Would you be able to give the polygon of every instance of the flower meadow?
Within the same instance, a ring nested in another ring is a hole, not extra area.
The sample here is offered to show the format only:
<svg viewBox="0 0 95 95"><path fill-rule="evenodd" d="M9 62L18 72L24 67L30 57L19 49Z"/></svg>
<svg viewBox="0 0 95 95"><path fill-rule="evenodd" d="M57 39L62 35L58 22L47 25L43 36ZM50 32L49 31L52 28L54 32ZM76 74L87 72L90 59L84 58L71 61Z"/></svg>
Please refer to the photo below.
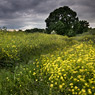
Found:
<svg viewBox="0 0 95 95"><path fill-rule="evenodd" d="M15 33L1 33L0 36L0 60L2 64L1 66L0 73L0 95L95 95L95 49L94 38L93 36L93 40L89 38L85 37L85 39L80 40L76 40L77 38L75 37L71 38L65 37L67 36L52 35L36 33L32 34L22 33L17 33L13 32ZM11 65L8 64L12 63L11 64Z"/></svg>
<svg viewBox="0 0 95 95"><path fill-rule="evenodd" d="M9 33L11 32L4 33L0 32L0 62L5 64L2 65L15 65L19 62L23 62L23 61L27 63L29 60L30 59L32 58L32 60L34 56L38 56L43 53L47 53L46 52L48 53L49 51L51 52L58 48L59 46L60 48L62 44L62 40L61 42L58 40L63 38L59 36L60 37L54 36L55 37L47 35L38 33L31 34L20 32L19 33L17 32ZM63 39L64 41L64 38Z"/></svg>

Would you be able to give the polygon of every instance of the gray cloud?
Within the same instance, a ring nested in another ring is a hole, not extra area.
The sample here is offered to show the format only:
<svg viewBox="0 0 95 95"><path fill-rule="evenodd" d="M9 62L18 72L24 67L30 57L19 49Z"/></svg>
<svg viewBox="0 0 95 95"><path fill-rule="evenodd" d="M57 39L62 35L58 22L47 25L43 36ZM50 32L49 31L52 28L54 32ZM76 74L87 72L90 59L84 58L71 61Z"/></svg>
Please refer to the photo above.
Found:
<svg viewBox="0 0 95 95"><path fill-rule="evenodd" d="M7 26L9 28L24 28L22 29L28 28L32 28L36 27L41 28L45 28L45 24L44 20L48 17L49 13L53 11L55 9L62 6L68 6L73 9L73 10L77 12L79 18L82 19L89 21L93 27L95 24L95 19L94 21L95 15L95 0L0 0L0 26Z"/></svg>

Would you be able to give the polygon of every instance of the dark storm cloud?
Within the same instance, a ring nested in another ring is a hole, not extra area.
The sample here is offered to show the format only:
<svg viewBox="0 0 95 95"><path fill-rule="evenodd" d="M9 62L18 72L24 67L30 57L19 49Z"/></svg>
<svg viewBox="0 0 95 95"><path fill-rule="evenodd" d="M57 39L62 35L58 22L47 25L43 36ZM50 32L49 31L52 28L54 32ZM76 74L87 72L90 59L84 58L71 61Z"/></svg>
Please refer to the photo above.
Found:
<svg viewBox="0 0 95 95"><path fill-rule="evenodd" d="M27 12L29 10L34 10L37 5L41 3L36 0L2 0L0 4L0 17L5 18L10 18L10 16L13 17L17 17L15 15L19 16L22 14L20 13ZM40 0L42 1L44 0Z"/></svg>
<svg viewBox="0 0 95 95"><path fill-rule="evenodd" d="M82 19L86 20L93 24L94 26L95 20L94 21L95 15L95 0L0 0L0 26L3 26L4 25L8 27L9 28L26 28L39 27L40 25L41 29L43 26L45 29L45 24L44 20L46 19L50 12L51 12L55 9L62 6L68 6L78 13L79 18Z"/></svg>

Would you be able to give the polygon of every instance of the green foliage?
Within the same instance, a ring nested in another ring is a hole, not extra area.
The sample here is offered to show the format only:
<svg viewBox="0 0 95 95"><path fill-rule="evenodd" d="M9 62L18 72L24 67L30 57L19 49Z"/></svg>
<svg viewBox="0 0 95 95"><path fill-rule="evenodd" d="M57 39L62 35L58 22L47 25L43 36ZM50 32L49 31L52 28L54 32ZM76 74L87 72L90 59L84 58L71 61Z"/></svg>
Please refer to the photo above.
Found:
<svg viewBox="0 0 95 95"><path fill-rule="evenodd" d="M88 29L89 23L87 21L83 20L84 21L79 21L79 25L80 23L79 27L80 25L78 32L77 30L77 34L81 34L88 31Z"/></svg>
<svg viewBox="0 0 95 95"><path fill-rule="evenodd" d="M67 32L66 35L70 37L75 36L77 34L71 29L67 31L65 32Z"/></svg>
<svg viewBox="0 0 95 95"><path fill-rule="evenodd" d="M77 29L77 27L75 27L75 23L78 22L78 18L76 12L75 12L68 7L66 6L62 7L59 7L61 8L57 9L50 13L49 17L45 20L47 28L47 33L49 33L53 30L54 30L58 33L56 34L64 35L64 34L68 35L68 31L70 30L71 32L71 28L73 31L73 29Z"/></svg>
<svg viewBox="0 0 95 95"><path fill-rule="evenodd" d="M66 35L72 37L70 36L75 36L76 34L80 34L84 32L87 32L89 24L87 21L79 21L78 16L77 18L77 13L75 12L67 6L63 6L65 7L61 7L57 9L50 13L49 17L45 20L46 24L47 29L46 27L46 29L48 34L50 34L52 30L56 31L57 34L62 35Z"/></svg>
<svg viewBox="0 0 95 95"><path fill-rule="evenodd" d="M58 22L54 24L53 22L49 28L49 29L48 33L52 33L50 32L54 30L55 31L56 31L57 34L63 35L65 33L64 30L65 32L64 24L60 21L58 21Z"/></svg>

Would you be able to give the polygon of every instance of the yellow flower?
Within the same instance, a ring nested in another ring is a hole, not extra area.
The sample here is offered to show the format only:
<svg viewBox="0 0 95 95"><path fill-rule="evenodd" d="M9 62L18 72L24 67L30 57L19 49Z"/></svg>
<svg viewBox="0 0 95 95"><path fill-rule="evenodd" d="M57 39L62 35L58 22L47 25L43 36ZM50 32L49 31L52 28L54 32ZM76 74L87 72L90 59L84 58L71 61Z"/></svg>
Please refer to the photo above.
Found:
<svg viewBox="0 0 95 95"><path fill-rule="evenodd" d="M67 74L62 75L65 77L66 75Z"/></svg>
<svg viewBox="0 0 95 95"><path fill-rule="evenodd" d="M91 89L88 89L88 94L92 94L92 93Z"/></svg>
<svg viewBox="0 0 95 95"><path fill-rule="evenodd" d="M92 85L92 89L95 89L94 85L93 87Z"/></svg>
<svg viewBox="0 0 95 95"><path fill-rule="evenodd" d="M73 88L73 86L70 87Z"/></svg>
<svg viewBox="0 0 95 95"><path fill-rule="evenodd" d="M53 84L50 84L51 89L53 86Z"/></svg>
<svg viewBox="0 0 95 95"><path fill-rule="evenodd" d="M57 85L57 82L55 82L55 85Z"/></svg>
<svg viewBox="0 0 95 95"><path fill-rule="evenodd" d="M74 81L77 81L76 77L75 79L74 77Z"/></svg>
<svg viewBox="0 0 95 95"><path fill-rule="evenodd" d="M86 82L85 85L86 86L88 87L88 84Z"/></svg>
<svg viewBox="0 0 95 95"><path fill-rule="evenodd" d="M63 86L61 85L59 85L60 90Z"/></svg>
<svg viewBox="0 0 95 95"><path fill-rule="evenodd" d="M85 89L82 89L82 92L85 93L86 92Z"/></svg>
<svg viewBox="0 0 95 95"><path fill-rule="evenodd" d="M63 87L65 84L66 83L62 83Z"/></svg>
<svg viewBox="0 0 95 95"><path fill-rule="evenodd" d="M64 80L62 76L61 77L61 78L59 79Z"/></svg>
<svg viewBox="0 0 95 95"><path fill-rule="evenodd" d="M75 89L78 89L77 85L76 87L75 85Z"/></svg>
<svg viewBox="0 0 95 95"><path fill-rule="evenodd" d="M35 80L38 81L38 79Z"/></svg>
<svg viewBox="0 0 95 95"><path fill-rule="evenodd" d="M71 86L74 84L72 83L68 84Z"/></svg>
<svg viewBox="0 0 95 95"><path fill-rule="evenodd" d="M12 46L13 48L17 46L15 45Z"/></svg>
<svg viewBox="0 0 95 95"><path fill-rule="evenodd" d="M37 73L33 72L33 76L34 75Z"/></svg>
<svg viewBox="0 0 95 95"><path fill-rule="evenodd" d="M72 92L74 92L74 89L72 89Z"/></svg>

